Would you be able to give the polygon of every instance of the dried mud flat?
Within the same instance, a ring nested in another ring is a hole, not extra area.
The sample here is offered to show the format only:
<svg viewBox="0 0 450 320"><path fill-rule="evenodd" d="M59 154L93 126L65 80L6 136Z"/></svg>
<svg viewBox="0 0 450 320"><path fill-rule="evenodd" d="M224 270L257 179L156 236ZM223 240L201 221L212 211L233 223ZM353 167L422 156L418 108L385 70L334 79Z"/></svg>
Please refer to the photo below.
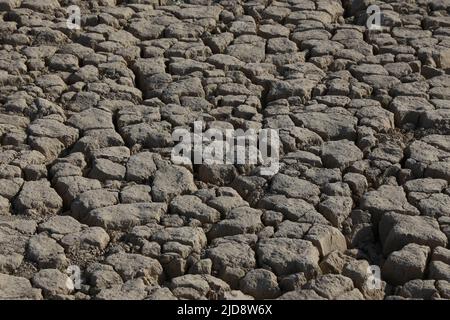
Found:
<svg viewBox="0 0 450 320"><path fill-rule="evenodd" d="M449 0L393 1L285 0L281 1L197 0L176 3L154 0L114 1L0 0L0 299L450 299L450 106L450 4ZM194 120L203 120L209 128L279 129L281 141L281 170L273 176L263 176L257 166L204 164L185 167L173 164L169 156L174 143L170 137L175 127L192 127ZM382 30L366 31L366 9L371 3L381 7ZM66 7L73 4L81 6L81 30L66 28ZM67 285L67 269L80 268L81 285L74 289ZM373 280L372 266L380 266L381 283Z"/></svg>

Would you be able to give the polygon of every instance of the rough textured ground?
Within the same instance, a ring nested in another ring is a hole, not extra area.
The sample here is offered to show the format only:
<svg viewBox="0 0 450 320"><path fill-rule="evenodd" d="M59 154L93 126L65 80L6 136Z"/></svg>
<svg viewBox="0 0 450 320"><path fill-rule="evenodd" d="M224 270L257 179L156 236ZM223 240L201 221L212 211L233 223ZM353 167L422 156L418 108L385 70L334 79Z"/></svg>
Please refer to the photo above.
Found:
<svg viewBox="0 0 450 320"><path fill-rule="evenodd" d="M450 298L450 106L450 0L390 1L289 0L285 1L193 0L187 4L153 0L114 1L0 0L0 298L59 299L269 299L357 299ZM214 128L280 128L282 168L274 177L260 176L258 167L228 165L181 167L170 163L171 133L175 127L189 127L199 118ZM367 5L374 3L381 7L383 30L368 32L365 27ZM65 8L72 3L82 6L82 30L67 30ZM66 268L75 265L81 267L82 287L72 291L66 284ZM381 266L382 289L370 289L368 265Z"/></svg>

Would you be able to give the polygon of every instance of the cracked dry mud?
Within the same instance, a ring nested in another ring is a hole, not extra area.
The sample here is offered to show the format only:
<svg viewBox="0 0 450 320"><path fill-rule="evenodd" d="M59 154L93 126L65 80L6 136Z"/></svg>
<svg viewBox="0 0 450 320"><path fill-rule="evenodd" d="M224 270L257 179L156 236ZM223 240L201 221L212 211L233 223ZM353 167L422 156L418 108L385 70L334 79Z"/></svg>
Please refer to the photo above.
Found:
<svg viewBox="0 0 450 320"><path fill-rule="evenodd" d="M293 0L218 1L198 0L174 3L163 0L100 0L96 1L34 0L0 0L0 299L446 299L450 299L450 97L450 0L387 1ZM262 176L257 165L199 165L184 168L170 162L173 129L192 127L194 120L202 120L209 128L279 129L281 141L281 170L273 176ZM366 30L366 8L372 3L380 6L383 30ZM81 30L66 28L66 7L73 4L81 6ZM74 290L66 285L68 266L80 266L82 285ZM369 265L381 267L381 287L371 288Z"/></svg>

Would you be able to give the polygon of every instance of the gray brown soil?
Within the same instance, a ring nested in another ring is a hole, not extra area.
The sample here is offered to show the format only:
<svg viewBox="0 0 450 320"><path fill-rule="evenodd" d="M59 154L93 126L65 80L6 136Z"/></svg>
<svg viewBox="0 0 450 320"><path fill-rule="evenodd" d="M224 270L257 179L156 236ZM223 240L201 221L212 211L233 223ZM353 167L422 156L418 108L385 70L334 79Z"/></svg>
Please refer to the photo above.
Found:
<svg viewBox="0 0 450 320"><path fill-rule="evenodd" d="M0 299L450 299L450 0L376 1L364 0L254 0L194 0L179 2L160 0L0 0ZM258 165L175 165L169 157L174 143L171 134L175 128L192 128L194 121L203 121L207 128L238 129L279 129L281 170L272 176L263 176ZM381 10L381 30L368 30L366 8L376 3ZM81 6L81 29L67 29L68 5ZM70 287L67 270L80 269L80 286ZM371 270L380 269L379 281L373 278Z"/></svg>

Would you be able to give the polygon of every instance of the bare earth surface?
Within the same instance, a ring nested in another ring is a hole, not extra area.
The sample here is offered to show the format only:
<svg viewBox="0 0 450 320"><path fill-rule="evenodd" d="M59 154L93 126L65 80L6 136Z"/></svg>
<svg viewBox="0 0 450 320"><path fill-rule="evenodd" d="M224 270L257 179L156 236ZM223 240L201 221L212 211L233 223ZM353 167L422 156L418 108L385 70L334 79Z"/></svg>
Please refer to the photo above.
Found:
<svg viewBox="0 0 450 320"><path fill-rule="evenodd" d="M389 1L291 0L219 1L195 0L174 3L163 0L72 0L0 0L0 299L436 299L450 299L450 86L450 0ZM208 128L279 129L281 141L281 170L273 176L261 176L260 167L249 165L198 165L182 167L171 162L170 153L174 144L171 135L174 128L191 128L195 120L202 120ZM366 8L373 3L381 8L382 30L368 32ZM80 5L82 29L67 29L67 6ZM67 270L80 269L81 285L73 289L67 279ZM380 266L381 282L374 281L369 266Z"/></svg>

